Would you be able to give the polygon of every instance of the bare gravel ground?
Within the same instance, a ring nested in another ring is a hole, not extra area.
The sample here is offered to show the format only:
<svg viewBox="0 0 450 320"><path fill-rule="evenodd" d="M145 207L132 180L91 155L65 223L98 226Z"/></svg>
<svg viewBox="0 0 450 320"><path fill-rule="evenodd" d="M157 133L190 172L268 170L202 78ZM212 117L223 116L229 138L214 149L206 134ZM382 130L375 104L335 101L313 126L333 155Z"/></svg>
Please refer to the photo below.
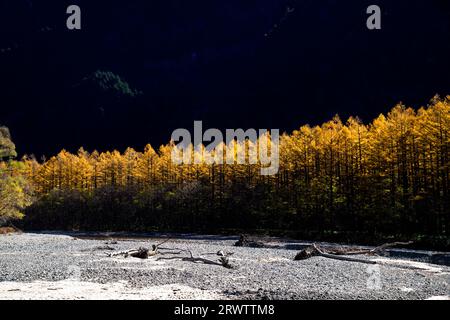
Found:
<svg viewBox="0 0 450 320"><path fill-rule="evenodd" d="M304 261L292 261L297 251L285 248L295 248L298 243L274 243L277 248L240 248L232 246L238 237L200 237L192 236L178 237L162 246L162 252L166 248L189 249L193 255L217 261L217 256L204 254L214 253L220 250L234 252L229 262L236 268L228 269L221 266L181 261L182 257L190 256L186 253L161 255L144 260L133 258L109 257L104 253L146 247L161 242L161 238L123 239L79 239L74 234L64 235L36 233L0 235L0 299L290 299L450 299L450 267L421 262L417 260L382 257L358 257L365 259L378 259L380 266L340 261L317 257ZM417 252L419 257L428 253Z"/></svg>

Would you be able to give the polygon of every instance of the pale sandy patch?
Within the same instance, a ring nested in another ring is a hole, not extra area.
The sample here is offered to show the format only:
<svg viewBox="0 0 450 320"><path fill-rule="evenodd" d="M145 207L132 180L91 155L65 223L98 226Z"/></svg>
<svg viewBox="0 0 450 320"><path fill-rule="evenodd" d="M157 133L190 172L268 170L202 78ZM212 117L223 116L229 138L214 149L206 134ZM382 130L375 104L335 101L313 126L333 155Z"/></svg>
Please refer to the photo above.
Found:
<svg viewBox="0 0 450 320"><path fill-rule="evenodd" d="M375 261L383 265L387 265L403 267L417 269L425 271L432 273L442 273L442 268L427 263L407 260L393 259L378 258L372 260Z"/></svg>
<svg viewBox="0 0 450 320"><path fill-rule="evenodd" d="M183 272L186 268L178 268L170 265L164 261L153 259L144 259L128 258L118 257L108 258L103 257L95 260L96 261L114 262L118 264L133 264L133 266L122 266L118 268L122 269L143 270L156 270L171 269L175 269Z"/></svg>
<svg viewBox="0 0 450 320"><path fill-rule="evenodd" d="M291 260L286 258L272 257L268 257L270 258L266 258L258 259L259 262L265 263L269 263L286 262L290 262Z"/></svg>
<svg viewBox="0 0 450 320"><path fill-rule="evenodd" d="M128 285L128 282L123 281L105 284L68 280L54 282L38 281L29 283L13 282L0 282L0 300L177 300L181 299L194 300L203 300L224 299L223 295L216 291L199 289L177 284L173 284L160 286L150 286L142 288L133 288Z"/></svg>
<svg viewBox="0 0 450 320"><path fill-rule="evenodd" d="M425 300L437 300L448 301L450 300L450 296L435 296L431 297Z"/></svg>

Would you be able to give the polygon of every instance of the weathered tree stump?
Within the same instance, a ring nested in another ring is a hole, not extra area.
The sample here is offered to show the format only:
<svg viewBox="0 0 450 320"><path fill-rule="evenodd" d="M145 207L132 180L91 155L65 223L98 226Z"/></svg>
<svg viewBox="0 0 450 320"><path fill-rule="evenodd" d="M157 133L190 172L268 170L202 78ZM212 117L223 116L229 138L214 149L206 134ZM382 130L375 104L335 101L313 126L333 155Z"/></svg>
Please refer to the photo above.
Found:
<svg viewBox="0 0 450 320"><path fill-rule="evenodd" d="M148 259L149 255L149 249L140 247L137 251L130 252L132 253L128 254L132 257L142 259Z"/></svg>
<svg viewBox="0 0 450 320"><path fill-rule="evenodd" d="M312 257L320 255L319 254L319 252L312 246L310 246L302 250L296 255L294 259L295 261L306 260Z"/></svg>
<svg viewBox="0 0 450 320"><path fill-rule="evenodd" d="M239 239L234 245L234 246L239 247L245 247L258 248L262 248L266 246L262 243L254 240L250 240L246 235L241 235Z"/></svg>

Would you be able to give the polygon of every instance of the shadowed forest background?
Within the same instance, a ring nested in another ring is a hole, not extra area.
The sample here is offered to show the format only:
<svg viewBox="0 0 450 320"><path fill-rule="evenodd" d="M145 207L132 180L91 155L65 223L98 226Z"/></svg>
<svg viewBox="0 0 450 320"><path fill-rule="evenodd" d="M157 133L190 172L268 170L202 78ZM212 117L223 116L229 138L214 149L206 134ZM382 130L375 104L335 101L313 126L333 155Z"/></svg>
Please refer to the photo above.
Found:
<svg viewBox="0 0 450 320"><path fill-rule="evenodd" d="M379 235L397 237L440 236L448 240L450 203L450 97L443 99L435 97L428 107L416 110L398 104L387 116L381 115L367 126L353 116L343 123L338 116L320 126L304 126L290 134L282 135L280 145L280 172L274 176L260 176L260 164L209 164L174 165L171 156L174 144L170 143L155 150L148 144L142 153L129 148L123 154L118 151L89 153L82 148L75 154L64 151L42 163L31 157L26 157L21 161L1 161L2 189L0 203L7 206L0 213L5 218L21 218L18 207L25 209L25 227L33 229L134 231L148 231L152 230L214 232L237 230L255 231L259 229L280 234L288 233L313 237L336 237L345 240L355 239L369 241ZM7 158L15 155L7 130L2 129L2 156ZM225 154L240 147L248 151L251 140L225 147ZM202 157L201 152L192 156Z"/></svg>

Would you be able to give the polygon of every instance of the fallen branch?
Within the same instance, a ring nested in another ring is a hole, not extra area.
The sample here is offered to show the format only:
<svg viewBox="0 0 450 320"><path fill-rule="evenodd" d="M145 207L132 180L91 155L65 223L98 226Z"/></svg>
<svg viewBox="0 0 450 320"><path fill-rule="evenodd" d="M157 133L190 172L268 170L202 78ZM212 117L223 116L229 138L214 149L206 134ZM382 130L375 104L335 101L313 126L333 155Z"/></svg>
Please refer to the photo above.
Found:
<svg viewBox="0 0 450 320"><path fill-rule="evenodd" d="M113 253L105 253L110 257L123 256L126 258L130 256L133 257L143 259L147 259L148 257L157 255L158 253L157 247L153 245L153 250L150 250L142 247L138 249L135 249Z"/></svg>
<svg viewBox="0 0 450 320"><path fill-rule="evenodd" d="M216 255L222 257L228 257L234 255L234 252L232 252L220 250L221 251L216 252L206 253L201 254L201 256L212 255Z"/></svg>
<svg viewBox="0 0 450 320"><path fill-rule="evenodd" d="M170 254L174 255L178 255L184 252L189 254L189 257L182 257L158 258L158 260L167 260L180 259L183 261L187 261L197 263L201 263L213 265L218 265L230 269L234 268L229 261L229 257L235 253L231 252L228 252L221 250L215 253L207 253L202 255L211 255L213 254L219 256L218 262L203 258L204 257L194 257L191 251L187 249L171 248L162 248L161 246L171 240L170 238L155 245L152 245L152 249L142 248L129 250L112 253L105 253L108 257L112 257L123 256L126 258L130 256L135 258L146 259L152 256ZM162 252L159 250L165 250L170 252Z"/></svg>
<svg viewBox="0 0 450 320"><path fill-rule="evenodd" d="M298 253L294 259L295 260L305 260L315 256L321 256L327 258L344 261L364 263L367 264L377 264L377 262L369 260L346 257L343 256L356 255L377 255L379 254L388 248L399 246L409 245L414 242L395 242L391 243L384 244L373 249L360 249L351 251L346 249L324 249L315 244L306 248Z"/></svg>
<svg viewBox="0 0 450 320"><path fill-rule="evenodd" d="M104 245L106 246L97 246L93 248L90 248L82 249L81 252L94 251L103 251L105 250L112 251L116 249L110 246Z"/></svg>
<svg viewBox="0 0 450 320"><path fill-rule="evenodd" d="M326 252L331 254L338 255L362 255L366 254L373 255L378 255L383 253L386 249L401 246L406 246L415 243L412 241L409 242L401 242L387 243L377 247L373 249L347 249L343 248L337 249L330 248L332 249L325 249Z"/></svg>
<svg viewBox="0 0 450 320"><path fill-rule="evenodd" d="M406 246L410 245L414 243L414 241L410 241L408 242L401 242L387 243L377 247L371 251L373 252L371 253L377 253L386 250L386 249L401 246Z"/></svg>
<svg viewBox="0 0 450 320"><path fill-rule="evenodd" d="M156 245L156 248L158 248L162 245L170 241L171 240L173 239L169 238L167 239L165 239L165 240L161 242Z"/></svg>
<svg viewBox="0 0 450 320"><path fill-rule="evenodd" d="M318 255L323 257L333 259L342 261L355 262L363 263L368 264L376 264L377 262L369 260L360 259L347 257L337 255L329 254L324 252L314 244L313 243L313 248L317 251Z"/></svg>
<svg viewBox="0 0 450 320"><path fill-rule="evenodd" d="M228 269L234 269L235 267L230 264L229 259L229 255L230 257L233 253L226 252L220 251L213 254L220 256L218 260L218 262L210 260L205 258L199 257L194 257L191 250L185 249L172 249L174 250L178 250L177 254L178 253L183 252L189 253L189 257L176 257L164 258L162 257L157 259L158 261L161 260L171 260L178 259L182 261L186 261L196 263L201 263L205 264L222 266ZM211 255L214 253L207 253L203 255Z"/></svg>
<svg viewBox="0 0 450 320"><path fill-rule="evenodd" d="M186 250L190 255L190 257L181 259L184 261L190 261L195 263L200 262L207 264L216 265L220 265L226 268L231 269L234 267L230 265L228 256L225 256L224 252L222 251L217 252L216 255L220 256L219 260L218 261L220 262L217 262L207 259L199 257L194 257L191 251L190 250Z"/></svg>
<svg viewBox="0 0 450 320"><path fill-rule="evenodd" d="M142 247L138 249L135 249L124 251L113 253L105 253L110 257L123 256L126 258L130 256L133 257L143 259L147 259L152 256L156 256L159 252L159 248L162 244L166 243L172 239L169 238L155 245L152 245L152 248L150 249Z"/></svg>

